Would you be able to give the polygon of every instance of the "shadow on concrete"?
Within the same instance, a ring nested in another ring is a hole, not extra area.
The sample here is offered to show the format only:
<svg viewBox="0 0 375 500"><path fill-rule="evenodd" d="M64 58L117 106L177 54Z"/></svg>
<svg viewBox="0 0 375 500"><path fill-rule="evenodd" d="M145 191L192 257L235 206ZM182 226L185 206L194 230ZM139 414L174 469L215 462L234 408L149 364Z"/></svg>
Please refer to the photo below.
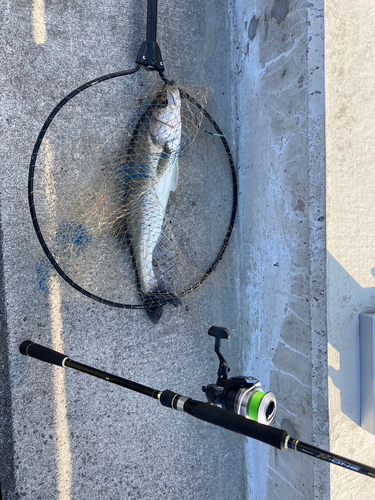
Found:
<svg viewBox="0 0 375 500"><path fill-rule="evenodd" d="M12 416L10 378L9 357L7 333L7 322L4 280L3 251L3 233L1 225L0 227L0 340L2 348L0 350L0 378L1 382L0 387L0 423L1 427L0 438L0 447L2 451L2 457L0 471L0 500L9 500L16 497L10 495L15 491L14 441L13 437Z"/></svg>
<svg viewBox="0 0 375 500"><path fill-rule="evenodd" d="M328 341L330 345L330 351L328 373L335 387L340 390L341 406L341 411L355 423L360 426L360 355L359 332L359 314L375 312L375 288L362 288L332 255L327 253L327 304L328 326Z"/></svg>

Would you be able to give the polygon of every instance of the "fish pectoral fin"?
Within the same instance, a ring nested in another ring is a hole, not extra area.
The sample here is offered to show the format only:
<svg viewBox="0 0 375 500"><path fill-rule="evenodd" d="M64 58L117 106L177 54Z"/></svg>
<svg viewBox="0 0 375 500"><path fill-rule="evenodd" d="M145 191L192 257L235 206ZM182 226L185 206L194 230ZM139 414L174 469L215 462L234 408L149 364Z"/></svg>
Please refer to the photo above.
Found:
<svg viewBox="0 0 375 500"><path fill-rule="evenodd" d="M170 154L167 148L164 147L162 151L159 156L158 161L157 169L156 170L157 176L162 177L166 172L167 171L170 164Z"/></svg>
<svg viewBox="0 0 375 500"><path fill-rule="evenodd" d="M154 176L158 175L160 167L160 162L163 155L164 147L159 144L152 136L151 134L148 134L148 139L149 147L147 151L144 151L144 160L149 166L150 171Z"/></svg>
<svg viewBox="0 0 375 500"><path fill-rule="evenodd" d="M173 171L172 175L171 182L170 190L174 192L176 189L178 184L179 172L179 163L180 162L176 161Z"/></svg>
<svg viewBox="0 0 375 500"><path fill-rule="evenodd" d="M148 144L154 149L156 149L159 154L161 154L164 149L164 146L160 144L152 134L148 132L147 135Z"/></svg>

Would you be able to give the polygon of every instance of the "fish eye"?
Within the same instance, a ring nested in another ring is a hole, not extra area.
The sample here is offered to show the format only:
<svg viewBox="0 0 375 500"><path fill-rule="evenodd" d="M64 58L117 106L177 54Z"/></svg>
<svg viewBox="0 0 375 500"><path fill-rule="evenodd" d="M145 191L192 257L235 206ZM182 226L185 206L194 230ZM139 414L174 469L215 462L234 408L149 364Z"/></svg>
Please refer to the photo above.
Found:
<svg viewBox="0 0 375 500"><path fill-rule="evenodd" d="M165 96L165 98L162 98L159 103L160 107L162 108L166 108L168 105L168 100Z"/></svg>

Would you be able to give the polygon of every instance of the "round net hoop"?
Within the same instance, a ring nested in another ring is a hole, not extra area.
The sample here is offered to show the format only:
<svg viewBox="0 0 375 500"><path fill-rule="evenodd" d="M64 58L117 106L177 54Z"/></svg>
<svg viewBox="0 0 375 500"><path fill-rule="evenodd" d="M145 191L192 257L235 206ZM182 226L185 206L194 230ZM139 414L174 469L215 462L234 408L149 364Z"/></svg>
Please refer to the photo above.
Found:
<svg viewBox="0 0 375 500"><path fill-rule="evenodd" d="M42 232L38 219L34 196L34 181L35 171L38 154L44 138L50 125L60 110L72 99L82 92L104 81L124 76L128 76L137 72L141 67L139 65L132 69L105 75L90 81L78 87L61 100L52 111L45 122L38 136L32 152L29 168L28 183L28 199L31 216L36 235L41 246L47 258L57 273L72 287L83 295L93 300L106 305L118 308L129 309L144 309L148 306L144 304L130 304L106 299L86 289L71 278L61 267L47 244ZM215 257L197 281L186 290L182 291L179 296L182 297L194 290L210 277L221 260L228 245L232 234L236 215L238 194L237 187L237 179L235 167L232 155L227 141L220 128L208 112L204 109L202 105L186 92L182 91L183 97L201 111L202 115L209 121L221 141L224 148L229 166L233 189L230 219L228 223L226 233L221 246ZM170 82L159 73L165 84Z"/></svg>

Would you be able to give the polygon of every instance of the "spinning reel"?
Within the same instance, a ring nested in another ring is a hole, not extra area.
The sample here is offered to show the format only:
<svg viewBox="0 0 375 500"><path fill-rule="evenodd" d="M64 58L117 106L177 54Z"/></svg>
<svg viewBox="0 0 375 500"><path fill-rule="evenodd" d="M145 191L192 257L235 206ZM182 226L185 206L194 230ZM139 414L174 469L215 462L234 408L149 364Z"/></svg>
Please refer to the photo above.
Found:
<svg viewBox="0 0 375 500"><path fill-rule="evenodd" d="M262 424L269 425L273 420L275 416L277 407L275 395L271 392L263 392L260 381L252 377L239 376L228 378L228 374L230 370L227 362L220 351L221 347L221 339L230 339L230 332L225 328L212 326L207 334L215 338L215 352L219 359L219 364L218 375L216 383L201 387L206 396L208 402L220 406L224 409L235 413Z"/></svg>

